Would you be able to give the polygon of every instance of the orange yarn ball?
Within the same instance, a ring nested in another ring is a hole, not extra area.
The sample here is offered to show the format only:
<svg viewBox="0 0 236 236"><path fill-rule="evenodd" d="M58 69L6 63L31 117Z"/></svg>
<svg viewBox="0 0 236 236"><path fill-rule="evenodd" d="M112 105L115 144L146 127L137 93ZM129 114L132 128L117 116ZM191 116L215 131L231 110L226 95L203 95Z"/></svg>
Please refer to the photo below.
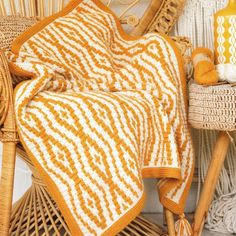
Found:
<svg viewBox="0 0 236 236"><path fill-rule="evenodd" d="M214 62L214 58L213 54L209 49L205 48L198 48L196 49L195 49L192 55L192 59L194 66L194 80L199 84L210 84L217 83L218 81L218 74L215 67Z"/></svg>

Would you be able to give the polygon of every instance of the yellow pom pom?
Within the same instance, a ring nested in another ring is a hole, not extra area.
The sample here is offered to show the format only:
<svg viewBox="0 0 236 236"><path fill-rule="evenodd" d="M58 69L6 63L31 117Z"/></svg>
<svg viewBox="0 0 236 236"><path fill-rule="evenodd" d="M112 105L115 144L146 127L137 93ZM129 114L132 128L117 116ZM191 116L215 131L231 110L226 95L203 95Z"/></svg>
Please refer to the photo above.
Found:
<svg viewBox="0 0 236 236"><path fill-rule="evenodd" d="M205 48L199 48L195 49L192 55L192 59L194 66L194 80L199 84L208 84L217 83L218 81L218 76L214 63L214 59L213 54L209 49Z"/></svg>

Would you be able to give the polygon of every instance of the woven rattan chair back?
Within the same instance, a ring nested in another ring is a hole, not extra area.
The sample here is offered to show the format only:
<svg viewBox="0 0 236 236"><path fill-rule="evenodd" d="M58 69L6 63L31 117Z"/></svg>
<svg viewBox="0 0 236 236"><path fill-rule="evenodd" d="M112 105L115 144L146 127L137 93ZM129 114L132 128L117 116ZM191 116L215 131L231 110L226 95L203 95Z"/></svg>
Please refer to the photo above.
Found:
<svg viewBox="0 0 236 236"><path fill-rule="evenodd" d="M57 1L51 0L17 0L10 0L4 1L6 0L1 0L0 5L0 14L1 16L12 15L20 15L24 17L37 17L35 16L42 18L46 16L51 15L56 12L61 10L68 1L69 0L55 0Z"/></svg>
<svg viewBox="0 0 236 236"><path fill-rule="evenodd" d="M140 9L145 9L142 4L146 3L146 1L132 0L102 0L106 5L110 6L112 2L116 2L115 6L119 5L123 5L122 9L118 16L122 24L128 24L133 27L132 34L135 35L141 35L146 32L155 31L161 32L167 34L171 29L175 23L186 1L187 0L149 0L150 3L144 12ZM70 0L0 0L0 16L15 15L26 17L37 17L40 19L53 14L61 10ZM135 14L131 12L132 8L139 11L143 13L140 18ZM141 4L141 7L136 6Z"/></svg>

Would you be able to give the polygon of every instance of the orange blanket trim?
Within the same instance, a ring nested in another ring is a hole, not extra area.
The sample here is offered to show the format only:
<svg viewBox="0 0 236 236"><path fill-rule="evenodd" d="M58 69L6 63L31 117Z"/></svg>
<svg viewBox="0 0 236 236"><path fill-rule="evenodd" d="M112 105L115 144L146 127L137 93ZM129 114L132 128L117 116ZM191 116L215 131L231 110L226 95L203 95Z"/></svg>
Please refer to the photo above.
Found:
<svg viewBox="0 0 236 236"><path fill-rule="evenodd" d="M70 211L55 184L49 176L43 169L33 154L28 148L23 139L24 137L20 137L24 147L35 165L39 171L48 187L48 189L53 198L57 202L60 209L63 213L66 221L71 231L72 235L83 235L77 225L73 217L71 216ZM72 0L64 9L64 10L54 15L43 20L24 33L15 40L12 46L12 53L18 54L20 49L23 44L35 34L59 17L63 16L71 12L74 8L80 4L81 0ZM176 182L173 182L167 186L160 188L163 196L172 189L181 178L181 172L179 169L167 168L145 168L142 172L143 178L175 178ZM114 235L117 233L133 220L141 210L143 208L145 196L143 195L138 203L110 228L106 231L105 231L103 235ZM168 36L162 35L172 46L177 56L179 66L179 70L181 75L182 85L184 93L186 106L187 108L186 84L182 58L175 44ZM187 197L187 193L183 195L182 201L178 205L174 203L170 200L166 198L162 198L160 199L163 205L177 214L182 214L184 209L184 205ZM30 77L34 77L34 74L28 72L23 70L12 63L10 63L12 71L19 75L20 74L24 76ZM127 35L123 30L118 22L118 19L115 17L117 23L117 27L120 33L124 39L129 40L133 40L141 37L136 37ZM110 9L105 6L97 0L92 0L95 4L105 11L111 13ZM191 178L189 178L189 182L186 184L188 189L191 183ZM15 90L15 95L18 89L22 84L22 82ZM193 170L190 175L193 176ZM20 136L22 134L19 132Z"/></svg>

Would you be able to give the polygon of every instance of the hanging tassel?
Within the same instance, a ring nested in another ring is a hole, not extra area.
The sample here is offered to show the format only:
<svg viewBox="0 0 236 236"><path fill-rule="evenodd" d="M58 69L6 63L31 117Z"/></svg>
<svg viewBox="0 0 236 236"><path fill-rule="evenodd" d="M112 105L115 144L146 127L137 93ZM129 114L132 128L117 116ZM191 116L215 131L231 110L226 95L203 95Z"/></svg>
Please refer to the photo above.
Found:
<svg viewBox="0 0 236 236"><path fill-rule="evenodd" d="M184 214L182 214L178 217L180 218L176 221L175 226L176 236L191 236L193 233L192 228L187 219L186 219Z"/></svg>

